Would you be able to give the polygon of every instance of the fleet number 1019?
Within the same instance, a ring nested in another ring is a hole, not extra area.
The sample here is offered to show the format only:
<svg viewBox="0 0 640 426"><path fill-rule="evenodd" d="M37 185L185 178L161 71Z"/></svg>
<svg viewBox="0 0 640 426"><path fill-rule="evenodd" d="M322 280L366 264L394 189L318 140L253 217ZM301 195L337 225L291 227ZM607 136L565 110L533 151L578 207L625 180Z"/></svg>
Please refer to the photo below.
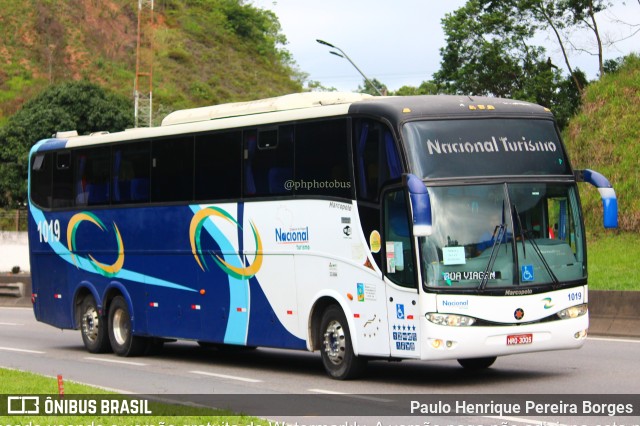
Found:
<svg viewBox="0 0 640 426"><path fill-rule="evenodd" d="M578 291L579 292L572 292L568 294L568 297L569 301L578 301L582 300L583 297L582 292Z"/></svg>
<svg viewBox="0 0 640 426"><path fill-rule="evenodd" d="M60 224L59 220L51 220L50 222L42 221L38 222L37 227L40 242L47 243L51 241L60 241L61 233Z"/></svg>

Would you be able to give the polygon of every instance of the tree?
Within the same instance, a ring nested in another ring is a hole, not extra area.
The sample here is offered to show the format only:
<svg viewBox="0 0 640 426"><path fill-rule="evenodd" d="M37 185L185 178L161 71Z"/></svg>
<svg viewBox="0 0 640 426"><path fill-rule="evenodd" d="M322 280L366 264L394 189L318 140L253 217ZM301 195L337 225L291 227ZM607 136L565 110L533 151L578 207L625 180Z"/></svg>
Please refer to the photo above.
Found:
<svg viewBox="0 0 640 426"><path fill-rule="evenodd" d="M442 21L447 45L441 49L441 69L434 74L434 82L447 92L471 95L492 95L502 97L512 97L514 93L522 90L528 79L535 75L547 65L544 48L528 44L535 34L535 27L531 27L527 21L522 21L520 15L513 13L513 9L485 0L471 0L451 14L447 14ZM553 71L544 75L553 76Z"/></svg>
<svg viewBox="0 0 640 426"><path fill-rule="evenodd" d="M430 81L424 81L418 88L411 86L403 86L391 95L398 96L426 95L434 95L440 92L439 88L434 82Z"/></svg>
<svg viewBox="0 0 640 426"><path fill-rule="evenodd" d="M571 33L577 30L585 29L593 34L597 52L587 52L597 57L600 75L603 75L605 71L603 59L603 43L597 21L596 14L607 9L612 3L608 0L480 0L482 7L493 12L498 11L507 16L516 16L520 23L529 27L532 31L551 30L562 53L565 66L570 76L577 75L570 61L569 54L570 50L585 50L576 46L571 39ZM576 78L574 82L580 92L584 88Z"/></svg>
<svg viewBox="0 0 640 426"><path fill-rule="evenodd" d="M121 131L133 125L133 105L128 99L107 91L99 86L85 81L69 82L49 87L36 97L25 104L22 109L8 120L6 124L0 131L0 205L7 206L22 204L26 201L28 154L31 146L39 140L50 137L57 131L77 130L80 135L96 131Z"/></svg>
<svg viewBox="0 0 640 426"><path fill-rule="evenodd" d="M369 94L375 96L380 96L380 92L385 96L388 92L386 85L374 78L369 81L365 80L363 81L364 87L359 85L358 88L358 93Z"/></svg>
<svg viewBox="0 0 640 426"><path fill-rule="evenodd" d="M446 46L441 49L441 69L434 74L434 81L444 92L471 95L485 95L520 99L543 105L553 110L560 126L564 126L579 106L581 90L587 84L583 72L572 68L568 78L564 77L560 70L545 53L545 48L530 43L543 24L536 17L534 8L548 0L469 0L464 6L443 18L443 26L446 38Z"/></svg>

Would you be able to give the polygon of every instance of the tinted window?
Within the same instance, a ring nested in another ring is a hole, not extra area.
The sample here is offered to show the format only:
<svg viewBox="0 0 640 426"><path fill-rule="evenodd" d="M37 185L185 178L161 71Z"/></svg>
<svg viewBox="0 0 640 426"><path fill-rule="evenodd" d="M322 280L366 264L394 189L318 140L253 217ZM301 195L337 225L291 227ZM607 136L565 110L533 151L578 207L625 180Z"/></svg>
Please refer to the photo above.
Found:
<svg viewBox="0 0 640 426"><path fill-rule="evenodd" d="M114 185L112 199L113 203L140 203L149 201L150 185L150 147L148 142L136 142L132 143L119 145L113 147L113 167Z"/></svg>
<svg viewBox="0 0 640 426"><path fill-rule="evenodd" d="M75 151L73 156L74 172L74 185L76 205L82 206L87 205L102 205L109 204L110 190L110 149L107 147L84 149Z"/></svg>
<svg viewBox="0 0 640 426"><path fill-rule="evenodd" d="M248 197L291 194L291 189L287 184L293 177L293 171L294 147L293 143L294 133L294 126L280 126L279 128L269 129L262 129L255 131L244 131L244 195Z"/></svg>
<svg viewBox="0 0 640 426"><path fill-rule="evenodd" d="M191 201L193 197L193 136L158 140L152 142L152 157L151 202Z"/></svg>
<svg viewBox="0 0 640 426"><path fill-rule="evenodd" d="M571 174L568 163L553 122L548 120L501 119L489 119L485 120L449 120L412 122L405 124L403 131L410 157L412 172L423 178L438 178L464 176L486 176L531 174L554 175Z"/></svg>
<svg viewBox="0 0 640 426"><path fill-rule="evenodd" d="M399 154L396 147L395 141L390 130L383 124L368 120L362 120L355 125L355 148L356 180L358 184L357 191L359 199L378 201L380 189L391 180L400 178L402 174L402 166Z"/></svg>
<svg viewBox="0 0 640 426"><path fill-rule="evenodd" d="M53 169L53 200L52 208L61 208L72 207L74 203L73 178L73 174L70 166L71 156L70 152L59 152L54 154L55 156L55 166Z"/></svg>
<svg viewBox="0 0 640 426"><path fill-rule="evenodd" d="M196 136L195 147L195 200L202 200L233 199L241 197L241 165L242 153L241 132L237 131Z"/></svg>
<svg viewBox="0 0 640 426"><path fill-rule="evenodd" d="M414 264L411 247L411 238L409 216L409 208L406 202L405 192L400 190L386 193L384 200L384 222L385 248L386 270L386 275L395 283L401 286L412 288L416 287L414 272Z"/></svg>
<svg viewBox="0 0 640 426"><path fill-rule="evenodd" d="M51 208L51 198L52 182L51 178L52 174L52 163L53 153L48 153L46 154L37 154L33 156L32 160L30 180L31 178L31 189L30 193L32 202L43 208Z"/></svg>
<svg viewBox="0 0 640 426"><path fill-rule="evenodd" d="M346 120L334 120L332 121L300 124L296 126L296 150L295 154L296 172L296 194L301 196L308 195L320 195L350 198L352 193L352 185L350 175L350 165L347 125Z"/></svg>

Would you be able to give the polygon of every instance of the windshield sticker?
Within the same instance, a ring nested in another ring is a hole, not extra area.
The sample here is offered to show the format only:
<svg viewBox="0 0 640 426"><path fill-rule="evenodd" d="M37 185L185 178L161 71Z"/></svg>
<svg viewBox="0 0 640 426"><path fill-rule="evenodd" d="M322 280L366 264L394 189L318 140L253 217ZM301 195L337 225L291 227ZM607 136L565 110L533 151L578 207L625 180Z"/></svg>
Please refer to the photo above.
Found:
<svg viewBox="0 0 640 426"><path fill-rule="evenodd" d="M463 246L458 246L456 247L445 247L442 249L443 253L443 261L444 265L462 265L466 263L465 255L465 251Z"/></svg>
<svg viewBox="0 0 640 426"><path fill-rule="evenodd" d="M501 279L501 271L493 271L489 272L481 271L464 271L462 272L442 272L443 280L450 286L454 281L477 280L481 280L485 279L492 280Z"/></svg>
<svg viewBox="0 0 640 426"><path fill-rule="evenodd" d="M523 282L529 282L534 281L534 270L533 265L522 265L521 268L521 278Z"/></svg>
<svg viewBox="0 0 640 426"><path fill-rule="evenodd" d="M403 243L398 241L387 241L386 244L387 270L388 273L394 273L397 271L404 271L403 248Z"/></svg>

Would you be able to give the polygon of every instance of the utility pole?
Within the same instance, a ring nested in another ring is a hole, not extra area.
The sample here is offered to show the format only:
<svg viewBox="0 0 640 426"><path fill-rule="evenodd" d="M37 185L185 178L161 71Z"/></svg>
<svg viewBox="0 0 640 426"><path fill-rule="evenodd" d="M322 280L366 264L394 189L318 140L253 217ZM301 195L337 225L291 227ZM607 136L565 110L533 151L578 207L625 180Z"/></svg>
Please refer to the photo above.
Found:
<svg viewBox="0 0 640 426"><path fill-rule="evenodd" d="M154 54L153 43L154 0L138 0L138 13L137 34L136 57L136 70L134 86L134 109L135 127L152 127L152 104L153 58Z"/></svg>

